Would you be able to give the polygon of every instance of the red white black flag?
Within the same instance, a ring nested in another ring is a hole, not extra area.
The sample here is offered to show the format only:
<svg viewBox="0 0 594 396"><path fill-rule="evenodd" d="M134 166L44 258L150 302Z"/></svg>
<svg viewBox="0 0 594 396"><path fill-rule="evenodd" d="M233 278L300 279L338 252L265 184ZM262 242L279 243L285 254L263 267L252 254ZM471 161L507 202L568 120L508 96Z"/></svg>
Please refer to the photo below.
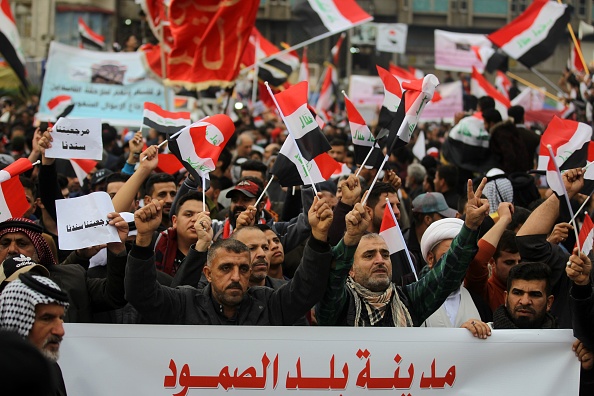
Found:
<svg viewBox="0 0 594 396"><path fill-rule="evenodd" d="M493 98L495 102L495 107L500 113L503 117L507 114L507 110L511 105L509 99L500 92L484 78L484 76L478 72L476 68L473 67L473 71L471 77L471 94L479 98L485 96L489 96Z"/></svg>
<svg viewBox="0 0 594 396"><path fill-rule="evenodd" d="M389 125L396 115L398 109L402 99L402 90L399 82L393 74L384 69L379 66L377 66L378 73L384 85L384 100L380 112L376 131L389 128Z"/></svg>
<svg viewBox="0 0 594 396"><path fill-rule="evenodd" d="M81 48L88 48L92 49L101 50L105 49L105 41L104 36L99 34L95 32L79 17L78 22L78 28L79 34L81 41Z"/></svg>
<svg viewBox="0 0 594 396"><path fill-rule="evenodd" d="M12 177L0 184L0 222L15 217L21 217L27 210L30 206L27 200L24 189L18 177Z"/></svg>
<svg viewBox="0 0 594 396"><path fill-rule="evenodd" d="M353 27L372 20L374 18L362 10L355 0L327 0L323 1L315 0L295 0L292 9L292 13L299 22L307 35L311 38L324 35L324 36L345 31Z"/></svg>
<svg viewBox="0 0 594 396"><path fill-rule="evenodd" d="M153 103L145 102L143 116L143 124L160 132L170 134L174 133L191 124L190 112L172 112L164 110L159 106Z"/></svg>
<svg viewBox="0 0 594 396"><path fill-rule="evenodd" d="M0 52L25 87L29 85L25 76L27 75L25 67L26 61L21 45L20 38L17 28L10 6L10 2L7 0L0 0Z"/></svg>
<svg viewBox="0 0 594 396"><path fill-rule="evenodd" d="M31 161L26 158L19 158L19 159L5 167L4 169L0 170L0 183L4 182L25 172L33 168Z"/></svg>
<svg viewBox="0 0 594 396"><path fill-rule="evenodd" d="M225 146L233 135L235 128L233 122L227 115L221 114L217 114L203 119L188 126L176 134L169 138L169 148L172 153L175 154L187 170L194 176L195 180L200 180L202 176L208 176L208 173L214 170L220 154Z"/></svg>
<svg viewBox="0 0 594 396"><path fill-rule="evenodd" d="M308 96L308 83L303 81L275 95L279 108L282 112L283 118L288 130L295 140L303 157L308 161L310 161L319 155L330 150L331 147L326 138L321 131L314 117L308 108L307 100Z"/></svg>
<svg viewBox="0 0 594 396"><path fill-rule="evenodd" d="M566 27L570 20L571 7L556 1L542 0L534 0L524 12L506 26L487 36L489 40L499 47L512 58L517 60L529 68L534 66L550 57L553 53L558 42L563 38Z"/></svg>
<svg viewBox="0 0 594 396"><path fill-rule="evenodd" d="M351 132L351 137L354 149L355 157L355 164L362 165L370 150L373 150L366 162L367 165L371 165L378 169L383 157L381 150L375 142L375 139L365 121L359 112L349 98L345 96L345 104Z"/></svg>

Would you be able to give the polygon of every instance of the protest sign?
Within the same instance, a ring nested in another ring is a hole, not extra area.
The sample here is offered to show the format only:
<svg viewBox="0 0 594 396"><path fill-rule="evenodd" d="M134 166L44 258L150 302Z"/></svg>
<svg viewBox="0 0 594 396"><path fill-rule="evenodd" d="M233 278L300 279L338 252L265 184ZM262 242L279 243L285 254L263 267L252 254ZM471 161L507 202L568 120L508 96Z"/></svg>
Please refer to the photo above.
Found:
<svg viewBox="0 0 594 396"><path fill-rule="evenodd" d="M47 158L82 159L90 159L101 160L103 152L101 125L101 119L74 119L60 118L52 129L52 147L47 149L45 154Z"/></svg>
<svg viewBox="0 0 594 396"><path fill-rule="evenodd" d="M404 54L406 51L406 46L408 29L408 25L401 23L390 24L386 23L377 23L376 48L379 51Z"/></svg>
<svg viewBox="0 0 594 396"><path fill-rule="evenodd" d="M76 198L60 199L55 201L57 218L58 236L59 248L63 250L72 250L94 246L112 242L121 242L115 227L109 225L108 213L114 212L114 207L110 197L106 192L96 192Z"/></svg>
<svg viewBox="0 0 594 396"><path fill-rule="evenodd" d="M475 339L467 329L419 328L282 327L106 325L67 323L59 361L69 394L82 395L267 395L271 394L318 395L360 395L371 390L374 395L479 395L483 396L516 395L578 395L580 364L571 348L574 339L571 330L495 330L487 340Z"/></svg>
<svg viewBox="0 0 594 396"><path fill-rule="evenodd" d="M141 127L144 102L151 102L165 108L163 85L151 78L142 60L142 52L109 52L91 51L52 42L49 51L38 112L36 116L40 121L55 121L61 106L53 107L58 97L69 97L74 107L69 116L79 118L99 118L115 126L124 126Z"/></svg>
<svg viewBox="0 0 594 396"><path fill-rule="evenodd" d="M472 73L472 68L476 67L479 72L483 71L485 66L479 57L477 50L483 47L491 48L492 45L485 35L481 34L459 33L446 31L435 29L434 33L435 47L435 68L439 70L446 70Z"/></svg>

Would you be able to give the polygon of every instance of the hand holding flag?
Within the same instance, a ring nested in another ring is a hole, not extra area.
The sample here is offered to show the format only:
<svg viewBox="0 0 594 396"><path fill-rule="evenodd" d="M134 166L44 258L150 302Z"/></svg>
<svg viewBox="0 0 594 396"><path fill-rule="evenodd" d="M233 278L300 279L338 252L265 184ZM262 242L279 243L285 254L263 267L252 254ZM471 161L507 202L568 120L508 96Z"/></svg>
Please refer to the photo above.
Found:
<svg viewBox="0 0 594 396"><path fill-rule="evenodd" d="M346 230L343 240L346 246L357 246L362 236L366 233L370 223L371 223L371 218L369 214L361 203L357 203L351 211L345 216Z"/></svg>

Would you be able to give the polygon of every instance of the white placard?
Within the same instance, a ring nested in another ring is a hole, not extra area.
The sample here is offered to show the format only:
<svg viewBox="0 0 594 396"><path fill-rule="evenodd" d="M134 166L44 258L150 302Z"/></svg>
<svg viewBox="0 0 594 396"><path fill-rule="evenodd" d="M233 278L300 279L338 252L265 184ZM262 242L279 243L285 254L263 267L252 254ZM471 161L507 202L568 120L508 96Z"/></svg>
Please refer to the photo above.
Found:
<svg viewBox="0 0 594 396"><path fill-rule="evenodd" d="M574 339L571 330L495 330L487 340L474 339L467 329L418 328L280 327L226 326L172 326L73 324L67 322L59 360L68 394L89 396L118 395L228 395L364 395L478 395L485 396L516 395L578 396L580 364L571 347Z"/></svg>
<svg viewBox="0 0 594 396"><path fill-rule="evenodd" d="M51 158L78 159L88 159L101 160L103 152L101 125L101 119L97 118L76 119L60 118L53 127L51 133L53 140L52 147L46 150L46 157Z"/></svg>
<svg viewBox="0 0 594 396"><path fill-rule="evenodd" d="M401 23L390 24L386 23L377 23L376 49L379 51L404 54L406 51L406 46L408 29L408 25Z"/></svg>
<svg viewBox="0 0 594 396"><path fill-rule="evenodd" d="M94 246L112 242L121 242L115 227L108 224L109 220L107 217L108 214L115 211L110 196L105 192L96 192L80 197L56 200L56 206L59 248L63 250L72 250Z"/></svg>

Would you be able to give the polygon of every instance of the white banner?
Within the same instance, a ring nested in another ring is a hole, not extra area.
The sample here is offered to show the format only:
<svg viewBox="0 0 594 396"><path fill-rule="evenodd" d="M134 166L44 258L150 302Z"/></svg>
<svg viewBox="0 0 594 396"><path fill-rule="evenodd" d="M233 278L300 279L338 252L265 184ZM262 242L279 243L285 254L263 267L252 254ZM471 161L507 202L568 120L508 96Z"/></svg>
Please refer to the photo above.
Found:
<svg viewBox="0 0 594 396"><path fill-rule="evenodd" d="M390 24L384 23L377 23L376 49L379 51L404 54L406 52L406 48L408 25L401 23Z"/></svg>
<svg viewBox="0 0 594 396"><path fill-rule="evenodd" d="M50 45L37 118L42 121L54 121L63 109L54 106L58 99L67 99L75 106L69 116L73 118L100 118L105 122L118 126L141 126L144 102L151 102L165 108L163 84L151 78L143 61L143 54L139 52L109 52L85 50L52 41Z"/></svg>
<svg viewBox="0 0 594 396"><path fill-rule="evenodd" d="M413 328L277 327L107 325L90 324L66 324L59 362L64 376L68 394L75 395L251 395L286 394L333 395L359 395L370 389L374 395L545 395L578 395L580 363L571 349L573 338L571 330L499 330L486 340L474 339L466 329Z"/></svg>
<svg viewBox="0 0 594 396"><path fill-rule="evenodd" d="M472 66L476 67L481 74L484 70L484 65L475 52L471 47L487 47L491 48L492 44L484 34L456 33L436 29L434 32L435 48L435 68L439 70L446 70L472 73Z"/></svg>

